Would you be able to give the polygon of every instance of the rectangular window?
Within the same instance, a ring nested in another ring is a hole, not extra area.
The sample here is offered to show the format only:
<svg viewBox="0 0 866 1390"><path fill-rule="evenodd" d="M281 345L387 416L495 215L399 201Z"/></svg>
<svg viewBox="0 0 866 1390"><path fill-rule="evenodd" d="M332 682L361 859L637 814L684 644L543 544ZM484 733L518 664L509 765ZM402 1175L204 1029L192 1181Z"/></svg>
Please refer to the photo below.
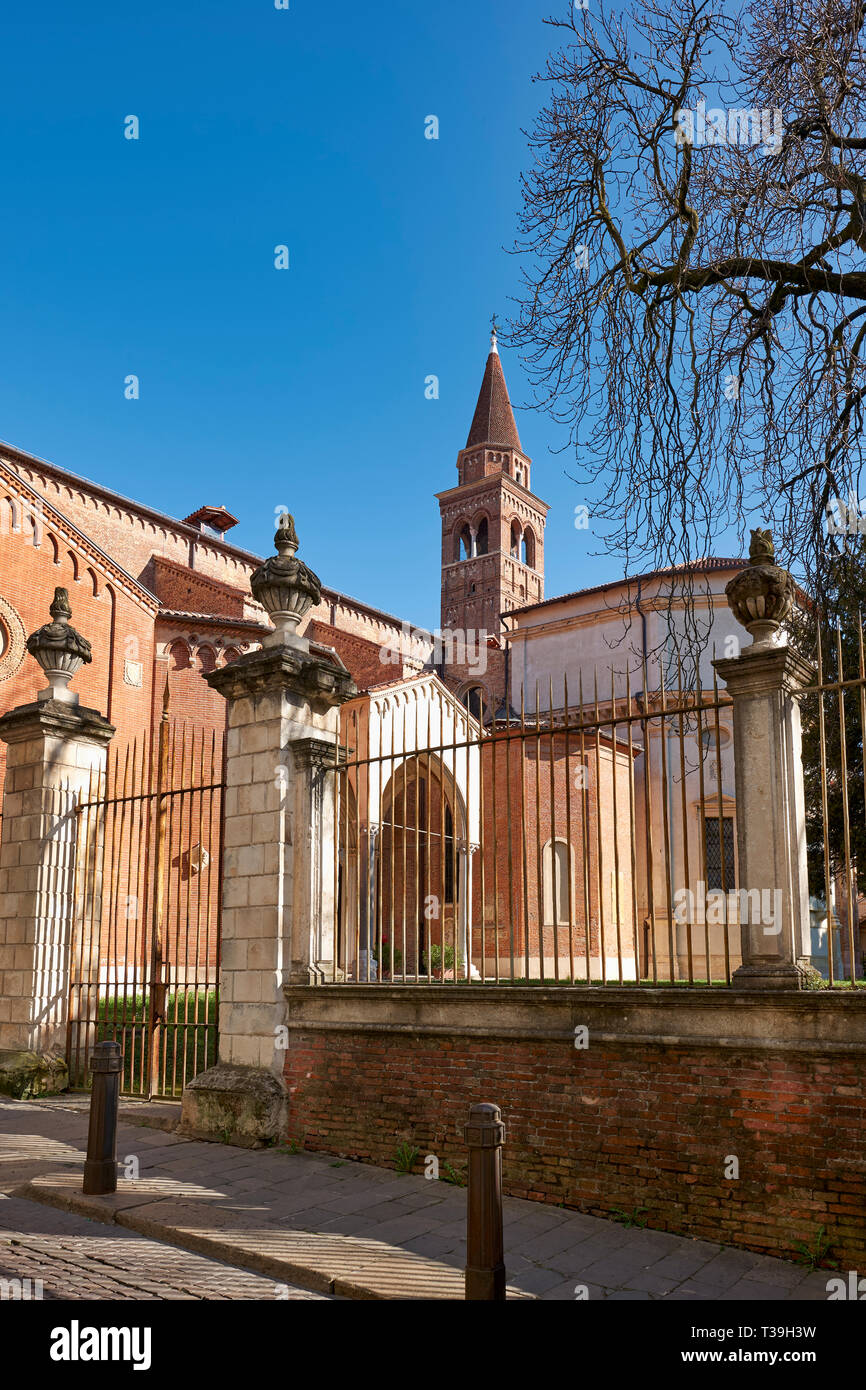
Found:
<svg viewBox="0 0 866 1390"><path fill-rule="evenodd" d="M721 822L722 832L720 838L718 817L705 817L706 889L723 889L730 891L736 887L735 870L734 822L732 817L723 817Z"/></svg>

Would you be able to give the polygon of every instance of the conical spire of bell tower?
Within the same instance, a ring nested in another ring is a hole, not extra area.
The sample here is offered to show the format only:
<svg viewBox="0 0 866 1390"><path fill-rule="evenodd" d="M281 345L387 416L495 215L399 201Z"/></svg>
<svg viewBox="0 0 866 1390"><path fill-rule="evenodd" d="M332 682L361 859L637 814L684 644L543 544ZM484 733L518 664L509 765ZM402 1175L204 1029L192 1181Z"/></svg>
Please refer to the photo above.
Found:
<svg viewBox="0 0 866 1390"><path fill-rule="evenodd" d="M479 395L466 446L470 448L480 444L494 444L523 451L510 400L498 349L495 314L492 323L491 346Z"/></svg>

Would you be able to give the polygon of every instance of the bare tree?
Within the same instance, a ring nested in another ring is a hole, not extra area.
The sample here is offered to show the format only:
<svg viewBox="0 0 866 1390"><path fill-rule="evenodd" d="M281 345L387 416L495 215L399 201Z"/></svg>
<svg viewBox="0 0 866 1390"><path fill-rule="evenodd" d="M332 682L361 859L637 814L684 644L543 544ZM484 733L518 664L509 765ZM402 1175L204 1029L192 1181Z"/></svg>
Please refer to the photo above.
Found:
<svg viewBox="0 0 866 1390"><path fill-rule="evenodd" d="M861 42L865 0L754 0L736 15L720 0L640 0L624 11L591 0L552 25L568 37L538 78L550 91L530 140L535 163L524 179L519 250L525 255L524 286L512 331L535 381L537 402L567 424L583 481L601 483L593 513L601 520L608 549L625 560L626 570L682 564L708 554L732 527L742 540L749 525L773 525L779 558L821 593L830 549L845 542L826 535L827 504L859 491L866 356L866 60Z"/></svg>

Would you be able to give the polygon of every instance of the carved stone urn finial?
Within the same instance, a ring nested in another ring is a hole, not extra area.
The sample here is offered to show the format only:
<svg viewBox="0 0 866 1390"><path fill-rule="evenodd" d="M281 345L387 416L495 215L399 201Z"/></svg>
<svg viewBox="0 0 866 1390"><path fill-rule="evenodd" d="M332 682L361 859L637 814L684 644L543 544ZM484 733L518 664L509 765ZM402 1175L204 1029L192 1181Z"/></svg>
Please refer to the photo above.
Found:
<svg viewBox="0 0 866 1390"><path fill-rule="evenodd" d="M82 665L92 661L91 643L70 626L71 611L67 589L57 586L49 611L53 621L44 625L29 636L26 642L27 649L45 672L49 683L46 689L38 693L37 699L41 702L51 700L68 704L78 704L78 695L68 690L69 681Z"/></svg>
<svg viewBox="0 0 866 1390"><path fill-rule="evenodd" d="M263 646L289 645L308 651L309 643L297 634L298 625L309 609L319 602L321 597L321 582L312 570L296 557L298 539L293 518L288 512L280 516L278 528L274 538L277 554L264 562L251 576L250 585L253 595L264 606L275 630L263 639Z"/></svg>
<svg viewBox="0 0 866 1390"><path fill-rule="evenodd" d="M754 638L748 652L772 649L780 645L780 632L793 607L795 592L794 580L788 571L775 564L774 548L771 531L758 528L752 530L748 565L728 583L725 590L729 606L737 619Z"/></svg>

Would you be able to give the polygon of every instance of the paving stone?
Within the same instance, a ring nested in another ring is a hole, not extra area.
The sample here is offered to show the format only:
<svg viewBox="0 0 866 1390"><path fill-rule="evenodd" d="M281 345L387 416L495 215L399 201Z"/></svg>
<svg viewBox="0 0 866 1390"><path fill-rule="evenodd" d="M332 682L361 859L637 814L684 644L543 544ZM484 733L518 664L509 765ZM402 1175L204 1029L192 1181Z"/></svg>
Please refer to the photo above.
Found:
<svg viewBox="0 0 866 1390"><path fill-rule="evenodd" d="M371 1228L370 1235L372 1239L386 1243L391 1243L399 1245L404 1241L430 1232L432 1221L425 1213L414 1213L397 1217Z"/></svg>
<svg viewBox="0 0 866 1390"><path fill-rule="evenodd" d="M790 1302L828 1302L827 1279L823 1274L817 1280L807 1279L783 1296Z"/></svg>
<svg viewBox="0 0 866 1390"><path fill-rule="evenodd" d="M401 1242L402 1248L435 1258L445 1259L455 1251L454 1243L434 1232L432 1232Z"/></svg>
<svg viewBox="0 0 866 1390"><path fill-rule="evenodd" d="M749 1277L759 1282L768 1282L792 1288L803 1281L808 1276L806 1266L762 1256L757 1256L755 1265L749 1273ZM828 1271L828 1276L832 1271Z"/></svg>
<svg viewBox="0 0 866 1390"><path fill-rule="evenodd" d="M119 1298L137 1282L129 1274L129 1242L167 1234L178 1242L196 1243L218 1259L207 1261L221 1268L227 1251L236 1262L256 1257L255 1270L291 1267L291 1260L309 1261L321 1288L344 1287L355 1296L364 1296L364 1279L378 1280L379 1296L459 1297L460 1271L465 1260L466 1194L464 1189L311 1151L298 1153L230 1148L122 1122L117 1152L141 1158L142 1183L123 1183L116 1200L94 1199L104 1220L116 1217L133 1227L110 1225L116 1261L84 1260L76 1245L54 1240L54 1269L96 1298L109 1284ZM505 1198L507 1277L519 1281L527 1296L573 1301L575 1285L588 1285L591 1297L695 1299L738 1297L826 1298L826 1274L809 1275L795 1265L657 1231L635 1228L567 1209ZM87 1106L49 1107L13 1102L0 1105L0 1185L7 1188L45 1173L66 1186L39 1190L43 1198L79 1191L88 1121ZM57 1234L70 1213L25 1201L15 1208L0 1198L0 1257L4 1236L21 1226L26 1237ZM208 1293L171 1281L172 1298L234 1298L232 1281L226 1277ZM161 1297L162 1265L140 1270L137 1298ZM158 1247L177 1255L175 1245Z"/></svg>
<svg viewBox="0 0 866 1390"><path fill-rule="evenodd" d="M585 1252L585 1241L545 1258L544 1266L552 1269L559 1273L562 1278L573 1278L575 1282L590 1282L585 1271L593 1264L598 1262L602 1256L611 1252L597 1250L593 1257L588 1258Z"/></svg>
<svg viewBox="0 0 866 1390"><path fill-rule="evenodd" d="M779 1290L768 1284L748 1279L741 1279L715 1296L721 1301L739 1300L744 1301L779 1301Z"/></svg>
<svg viewBox="0 0 866 1390"><path fill-rule="evenodd" d="M543 1263L546 1256L553 1255L565 1249L571 1249L580 1238L571 1223L564 1223L560 1226L552 1228L541 1235L536 1235L525 1241L519 1241L509 1238L509 1249L513 1249L532 1260L537 1260ZM592 1238L587 1232L586 1239Z"/></svg>
<svg viewBox="0 0 866 1390"><path fill-rule="evenodd" d="M744 1278L752 1279L755 1266L760 1257L744 1252L726 1250L715 1257L691 1276L690 1282L698 1286L707 1285L709 1297L713 1292L720 1293Z"/></svg>
<svg viewBox="0 0 866 1390"><path fill-rule="evenodd" d="M569 1279L557 1284L539 1295L544 1301L576 1301L575 1285L579 1282ZM596 1290L596 1297L602 1297L602 1290ZM589 1298L593 1298L592 1285L589 1289Z"/></svg>
<svg viewBox="0 0 866 1390"><path fill-rule="evenodd" d="M673 1292L677 1287L677 1281L657 1275L650 1268L638 1274L627 1277L623 1282L623 1290L643 1290L658 1296L665 1296Z"/></svg>
<svg viewBox="0 0 866 1390"><path fill-rule="evenodd" d="M641 1253L627 1250L617 1251L591 1263L583 1262L580 1272L585 1279L609 1287L617 1287L634 1281L647 1271L646 1261ZM655 1279L665 1277L656 1272Z"/></svg>
<svg viewBox="0 0 866 1390"><path fill-rule="evenodd" d="M683 1242L683 1246L661 1258L653 1267L656 1274L680 1280L689 1279L706 1266L717 1253L717 1248L694 1249L691 1242Z"/></svg>

